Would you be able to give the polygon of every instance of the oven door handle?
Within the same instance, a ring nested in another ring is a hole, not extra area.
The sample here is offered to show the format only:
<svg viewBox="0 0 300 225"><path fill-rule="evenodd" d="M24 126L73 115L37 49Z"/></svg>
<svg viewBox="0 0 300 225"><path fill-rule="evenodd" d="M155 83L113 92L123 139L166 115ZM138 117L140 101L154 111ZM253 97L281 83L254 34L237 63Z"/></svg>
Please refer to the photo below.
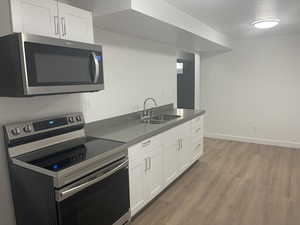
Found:
<svg viewBox="0 0 300 225"><path fill-rule="evenodd" d="M91 53L93 59L94 69L95 67L94 78L93 83L97 83L99 79L100 73L99 64L96 53L94 52Z"/></svg>
<svg viewBox="0 0 300 225"><path fill-rule="evenodd" d="M59 202L64 200L87 188L101 181L117 172L122 169L128 166L128 158L127 160L120 164L116 167L104 174L98 177L97 176L87 182L84 183L66 190L64 190L56 191L56 200Z"/></svg>

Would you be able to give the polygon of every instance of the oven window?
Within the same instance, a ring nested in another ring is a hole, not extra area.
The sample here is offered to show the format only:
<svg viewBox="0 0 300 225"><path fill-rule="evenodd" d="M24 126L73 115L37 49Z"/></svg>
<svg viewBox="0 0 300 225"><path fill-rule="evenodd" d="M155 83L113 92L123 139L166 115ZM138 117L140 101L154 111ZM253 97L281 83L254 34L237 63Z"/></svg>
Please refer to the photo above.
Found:
<svg viewBox="0 0 300 225"><path fill-rule="evenodd" d="M58 203L59 225L112 225L128 212L130 207L129 192L128 168L125 168L96 184Z"/></svg>
<svg viewBox="0 0 300 225"><path fill-rule="evenodd" d="M29 86L47 86L52 85L52 86L84 84L90 84L94 82L94 75L95 67L91 53L91 51L71 48L32 43L26 42L25 45L27 71ZM102 57L101 52L97 52L98 58L100 74L99 83L103 80L102 67Z"/></svg>

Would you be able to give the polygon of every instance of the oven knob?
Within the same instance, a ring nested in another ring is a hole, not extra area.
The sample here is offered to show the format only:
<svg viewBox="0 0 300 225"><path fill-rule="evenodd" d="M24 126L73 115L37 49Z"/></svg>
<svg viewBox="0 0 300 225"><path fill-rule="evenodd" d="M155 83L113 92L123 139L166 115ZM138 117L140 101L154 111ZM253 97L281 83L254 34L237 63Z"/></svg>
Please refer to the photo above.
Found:
<svg viewBox="0 0 300 225"><path fill-rule="evenodd" d="M82 118L81 120L81 116L77 116L76 119L78 122L81 122Z"/></svg>
<svg viewBox="0 0 300 225"><path fill-rule="evenodd" d="M30 133L32 130L32 128L29 124L25 126L23 130L25 131L23 132Z"/></svg>
<svg viewBox="0 0 300 225"><path fill-rule="evenodd" d="M74 123L74 118L73 117L69 117L68 120L70 123Z"/></svg>
<svg viewBox="0 0 300 225"><path fill-rule="evenodd" d="M15 128L11 130L11 133L16 136L16 135L20 135L21 133L21 132L20 128Z"/></svg>

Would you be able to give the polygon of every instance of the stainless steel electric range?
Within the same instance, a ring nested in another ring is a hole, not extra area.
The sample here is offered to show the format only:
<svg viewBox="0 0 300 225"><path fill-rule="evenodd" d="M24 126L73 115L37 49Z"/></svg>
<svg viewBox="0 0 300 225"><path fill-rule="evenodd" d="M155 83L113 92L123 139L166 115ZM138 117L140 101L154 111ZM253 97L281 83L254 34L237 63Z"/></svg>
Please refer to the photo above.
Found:
<svg viewBox="0 0 300 225"><path fill-rule="evenodd" d="M129 179L128 174L128 154L122 143L110 140L89 137L85 135L83 114L78 113L12 124L4 126L12 188L15 209L16 213L17 225L30 225L34 224L43 225L122 225L130 223Z"/></svg>

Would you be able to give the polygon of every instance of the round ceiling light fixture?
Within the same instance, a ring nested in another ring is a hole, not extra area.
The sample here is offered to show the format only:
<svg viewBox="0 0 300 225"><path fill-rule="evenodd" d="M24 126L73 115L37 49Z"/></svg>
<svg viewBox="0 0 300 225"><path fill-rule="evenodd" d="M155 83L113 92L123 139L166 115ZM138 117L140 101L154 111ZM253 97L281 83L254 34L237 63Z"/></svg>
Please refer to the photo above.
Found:
<svg viewBox="0 0 300 225"><path fill-rule="evenodd" d="M274 27L278 25L280 21L279 19L269 19L265 20L259 20L252 23L253 26L259 29L269 29Z"/></svg>

